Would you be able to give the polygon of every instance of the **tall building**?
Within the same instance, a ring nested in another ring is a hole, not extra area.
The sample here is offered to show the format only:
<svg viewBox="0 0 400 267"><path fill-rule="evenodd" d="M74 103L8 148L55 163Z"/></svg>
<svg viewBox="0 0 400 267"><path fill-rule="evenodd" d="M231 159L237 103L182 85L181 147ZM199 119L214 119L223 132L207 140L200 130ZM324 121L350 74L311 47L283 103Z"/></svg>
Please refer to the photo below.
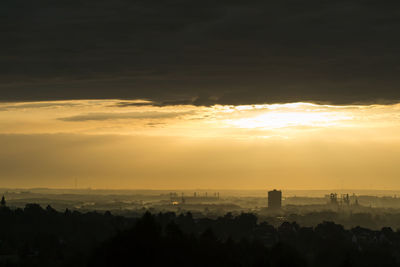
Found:
<svg viewBox="0 0 400 267"><path fill-rule="evenodd" d="M273 191L269 191L268 194L268 207L269 209L278 210L281 208L282 204L282 192L275 189Z"/></svg>
<svg viewBox="0 0 400 267"><path fill-rule="evenodd" d="M0 203L1 208L2 207L5 207L6 205L5 197L3 195Z"/></svg>

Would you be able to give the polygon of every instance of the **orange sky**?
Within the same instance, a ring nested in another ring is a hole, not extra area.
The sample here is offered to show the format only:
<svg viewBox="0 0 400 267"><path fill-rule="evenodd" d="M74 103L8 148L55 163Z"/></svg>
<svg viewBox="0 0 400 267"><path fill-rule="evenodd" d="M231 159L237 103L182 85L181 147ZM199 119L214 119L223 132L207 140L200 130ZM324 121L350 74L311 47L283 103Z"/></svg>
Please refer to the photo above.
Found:
<svg viewBox="0 0 400 267"><path fill-rule="evenodd" d="M73 187L75 179L79 180L79 187L105 188L190 189L199 188L222 189L262 189L266 188L299 189L322 189L341 188L364 189L400 189L400 105L336 106L301 103L266 105L197 107L189 105L157 107L146 101L92 100L74 101L11 103L0 103L0 187Z"/></svg>

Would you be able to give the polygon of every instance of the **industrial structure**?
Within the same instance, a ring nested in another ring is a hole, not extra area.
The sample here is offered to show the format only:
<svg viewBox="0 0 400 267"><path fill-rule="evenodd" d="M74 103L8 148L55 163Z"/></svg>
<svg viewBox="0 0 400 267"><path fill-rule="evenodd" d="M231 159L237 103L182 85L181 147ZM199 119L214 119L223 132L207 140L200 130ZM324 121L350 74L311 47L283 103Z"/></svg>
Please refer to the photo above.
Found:
<svg viewBox="0 0 400 267"><path fill-rule="evenodd" d="M334 207L338 206L339 207L349 207L351 203L351 199L354 204L352 205L358 206L358 199L356 195L354 193L353 196L349 196L349 194L341 194L340 198L338 198L338 194L336 193L332 193L329 195L329 199L328 204Z"/></svg>
<svg viewBox="0 0 400 267"><path fill-rule="evenodd" d="M272 210L280 210L282 205L282 192L275 189L273 190L268 192L268 208Z"/></svg>
<svg viewBox="0 0 400 267"><path fill-rule="evenodd" d="M220 200L220 196L219 192L215 192L212 194L208 194L208 192L201 194L199 192L195 192L194 191L193 196L185 196L184 193L179 194L175 192L171 192L170 195L170 200L171 204L175 205L179 204L192 203L213 202Z"/></svg>

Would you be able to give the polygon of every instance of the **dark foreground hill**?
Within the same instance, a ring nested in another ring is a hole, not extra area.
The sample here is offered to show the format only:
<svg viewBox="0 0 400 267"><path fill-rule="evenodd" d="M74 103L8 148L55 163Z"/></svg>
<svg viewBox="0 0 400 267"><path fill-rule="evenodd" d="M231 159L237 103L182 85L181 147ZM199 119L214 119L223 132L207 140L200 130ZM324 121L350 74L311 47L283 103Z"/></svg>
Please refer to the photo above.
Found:
<svg viewBox="0 0 400 267"><path fill-rule="evenodd" d="M141 218L130 218L114 216L108 212L104 214L71 212L67 210L61 213L51 208L43 209L37 204L29 204L23 209L12 210L6 207L0 208L0 266L272 266L400 266L400 232L387 228L378 231L374 231L358 227L348 230L341 225L330 222L324 222L314 227L302 227L294 222L286 222L276 228L265 222L258 223L255 214L242 214L238 216L226 215L216 219L203 218L195 219L190 213L178 215L174 213L162 213L155 215L146 212Z"/></svg>

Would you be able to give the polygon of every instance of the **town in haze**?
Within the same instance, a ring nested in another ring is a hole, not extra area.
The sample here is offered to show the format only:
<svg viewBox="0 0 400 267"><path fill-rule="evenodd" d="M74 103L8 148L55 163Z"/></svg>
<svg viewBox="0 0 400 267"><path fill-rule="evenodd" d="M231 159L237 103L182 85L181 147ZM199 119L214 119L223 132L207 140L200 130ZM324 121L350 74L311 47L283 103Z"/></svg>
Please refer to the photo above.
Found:
<svg viewBox="0 0 400 267"><path fill-rule="evenodd" d="M107 211L113 214L135 218L141 216L148 211L154 214L173 212L177 214L184 214L189 212L196 218L217 218L229 213L236 215L243 213L251 213L257 215L260 221L266 221L277 227L285 221L295 221L304 226L314 226L323 221L333 221L348 227L360 226L377 230L387 225L395 229L400 229L400 200L397 196L400 192L392 191L340 190L333 192L326 190L316 190L312 191L298 190L283 191L274 189L270 190L187 190L179 191L157 190L107 190L85 189L56 189L34 188L32 189L0 189L0 193L7 201L7 206L13 209L24 208L26 204L35 203L44 208L50 206L61 213L67 210L84 213L89 212L103 213Z"/></svg>
<svg viewBox="0 0 400 267"><path fill-rule="evenodd" d="M322 190L309 191L299 190L286 191L276 190L183 190L179 191L157 190L117 190L32 188L28 189L1 189L2 198L0 204L0 263L5 266L18 266L22 264L29 266L125 266L157 265L162 263L175 264L178 257L182 267L195 258L202 257L194 266L201 264L220 266L228 263L246 266L262 263L266 266L274 262L280 266L342 266L343 262L351 261L352 266L366 266L366 260L375 267L384 259L387 266L397 266L397 260L390 255L397 255L400 235L395 229L400 229L400 202L395 191L359 191L350 194L343 190L333 193ZM146 253L168 256L177 247L186 254L163 258L149 258ZM222 255L231 255L229 249L252 250L245 255L225 258L217 258ZM127 250L135 254L134 263L128 255L120 252ZM187 247L189 243L196 249L192 250ZM207 246L212 246L213 250L209 252ZM331 243L337 244L332 249Z"/></svg>

